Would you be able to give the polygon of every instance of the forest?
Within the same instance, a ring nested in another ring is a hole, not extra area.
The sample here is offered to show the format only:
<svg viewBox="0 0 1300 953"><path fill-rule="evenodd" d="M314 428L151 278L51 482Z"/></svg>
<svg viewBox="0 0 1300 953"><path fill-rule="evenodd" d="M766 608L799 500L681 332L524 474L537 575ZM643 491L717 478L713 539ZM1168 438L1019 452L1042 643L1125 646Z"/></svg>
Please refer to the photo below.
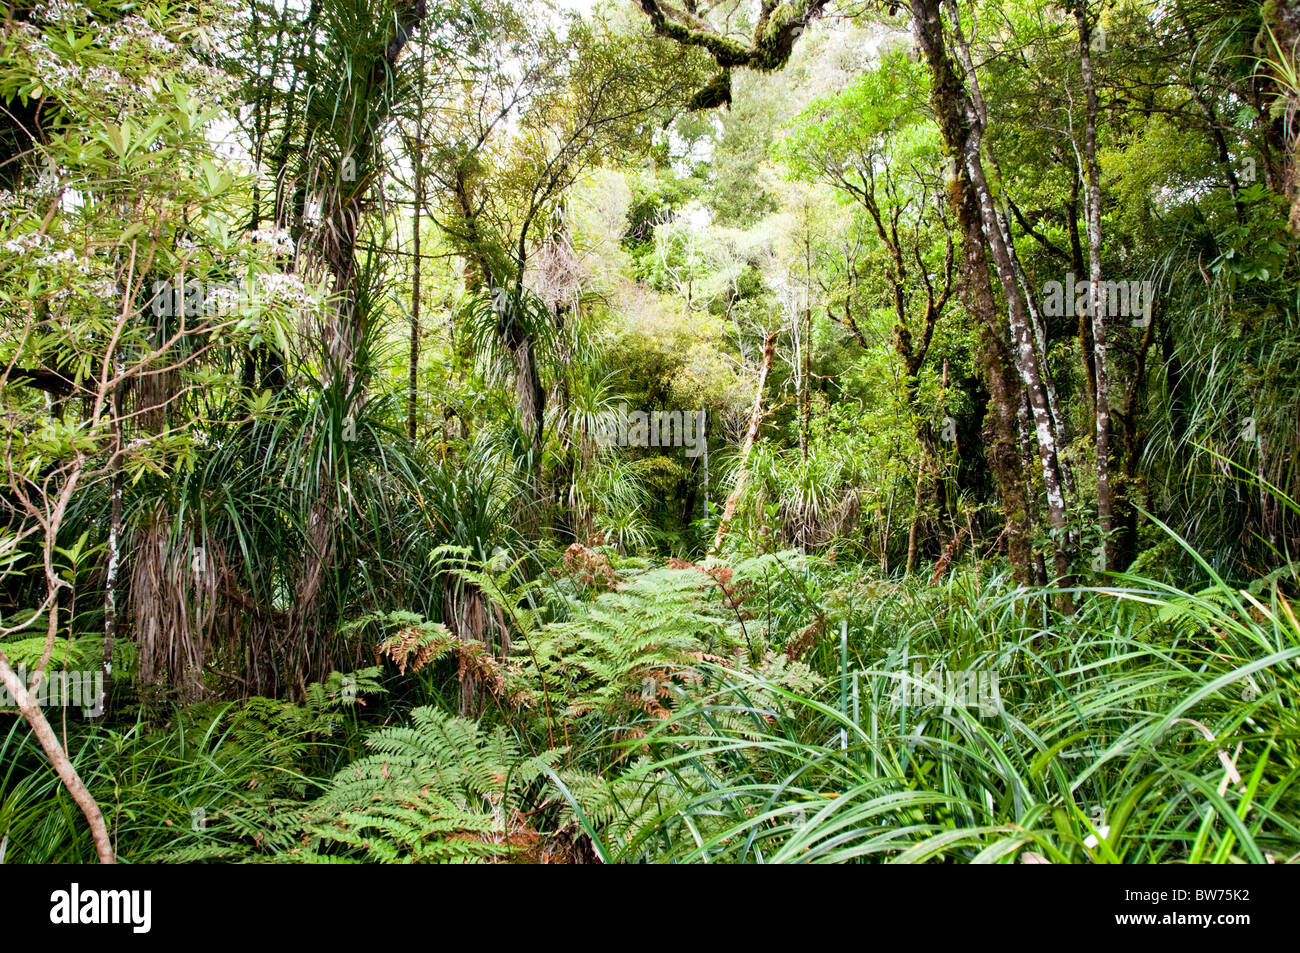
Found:
<svg viewBox="0 0 1300 953"><path fill-rule="evenodd" d="M8 0L0 30L0 864L632 863L1283 864L1300 855L1300 317L1300 1L1283 0Z"/></svg>

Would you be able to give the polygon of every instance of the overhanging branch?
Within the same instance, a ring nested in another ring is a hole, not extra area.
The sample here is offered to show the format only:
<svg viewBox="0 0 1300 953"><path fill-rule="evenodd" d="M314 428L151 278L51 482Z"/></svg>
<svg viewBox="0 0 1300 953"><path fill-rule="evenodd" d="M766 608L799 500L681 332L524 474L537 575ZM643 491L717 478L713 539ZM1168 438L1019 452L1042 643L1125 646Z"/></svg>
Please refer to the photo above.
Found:
<svg viewBox="0 0 1300 953"><path fill-rule="evenodd" d="M767 71L779 70L788 62L796 42L814 18L820 17L830 0L803 0L791 3L774 0L762 0L758 19L752 35L747 42L721 33L691 9L678 7L666 0L638 0L655 33L684 45L697 47L707 52L720 68L720 72L691 100L690 109L707 109L731 104L730 69L738 67Z"/></svg>

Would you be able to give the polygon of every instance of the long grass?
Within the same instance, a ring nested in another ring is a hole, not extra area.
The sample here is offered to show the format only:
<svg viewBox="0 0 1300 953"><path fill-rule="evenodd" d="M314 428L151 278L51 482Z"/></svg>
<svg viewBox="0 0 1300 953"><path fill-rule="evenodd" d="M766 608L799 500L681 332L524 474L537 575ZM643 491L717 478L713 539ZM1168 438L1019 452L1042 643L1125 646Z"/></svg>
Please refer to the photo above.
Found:
<svg viewBox="0 0 1300 953"><path fill-rule="evenodd" d="M1300 858L1300 728L1296 708L1300 693L1300 628L1280 580L1257 594L1233 588L1216 577L1199 593L1136 577L1120 577L1112 587L1088 592L1081 611L1069 619L1052 616L1042 593L971 586L959 578L937 592L901 588L880 602L869 625L852 632L855 657L866 663L843 675L857 692L845 692L833 668L821 694L794 693L737 667L709 667L712 690L686 702L634 744L649 752L620 785L619 813L639 821L611 838L611 860L665 862L974 862L1126 863L1285 862ZM999 673L996 712L972 705L968 694L929 682L912 667L922 657L929 667Z"/></svg>

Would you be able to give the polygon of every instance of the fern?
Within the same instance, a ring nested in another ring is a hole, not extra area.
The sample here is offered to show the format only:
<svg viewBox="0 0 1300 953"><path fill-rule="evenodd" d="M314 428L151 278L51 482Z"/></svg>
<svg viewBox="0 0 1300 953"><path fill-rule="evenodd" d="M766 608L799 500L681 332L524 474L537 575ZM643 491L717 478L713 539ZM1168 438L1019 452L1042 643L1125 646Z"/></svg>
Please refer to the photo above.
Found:
<svg viewBox="0 0 1300 953"><path fill-rule="evenodd" d="M406 611L369 613L340 628L340 634L347 635L373 626L378 627L382 636L375 645L376 661L387 658L396 664L399 674L417 672L454 651L457 641L444 624L428 621L418 614Z"/></svg>
<svg viewBox="0 0 1300 953"><path fill-rule="evenodd" d="M533 840L524 812L526 799L544 791L541 780L563 752L548 752L536 758L524 755L503 727L486 732L476 724L425 706L412 711L409 725L381 728L367 737L368 754L341 769L318 798L304 805L293 801L270 801L234 810L220 818L228 844L176 853L175 860L259 858L291 863L350 861L381 863L479 862L509 858L519 845Z"/></svg>
<svg viewBox="0 0 1300 953"><path fill-rule="evenodd" d="M565 621L545 624L527 639L529 651L507 670L507 693L518 705L537 706L547 694L557 717L571 720L594 714L606 722L637 714L663 715L672 704L674 686L688 681L693 664L706 654L726 652L735 647L722 616L708 605L708 580L695 572L665 569L644 573L618 590L602 593L591 601L570 606Z"/></svg>

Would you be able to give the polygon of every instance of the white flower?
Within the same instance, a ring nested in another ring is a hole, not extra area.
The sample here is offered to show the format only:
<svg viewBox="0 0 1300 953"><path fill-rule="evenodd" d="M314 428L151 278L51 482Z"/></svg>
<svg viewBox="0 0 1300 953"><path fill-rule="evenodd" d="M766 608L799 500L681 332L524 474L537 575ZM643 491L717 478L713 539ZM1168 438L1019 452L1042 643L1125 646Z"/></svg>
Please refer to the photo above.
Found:
<svg viewBox="0 0 1300 953"><path fill-rule="evenodd" d="M270 244L275 255L292 255L295 249L293 240L288 231L277 227L272 228L259 229L252 232L250 236L254 242Z"/></svg>
<svg viewBox="0 0 1300 953"><path fill-rule="evenodd" d="M1107 839L1110 831L1109 825L1103 825L1098 829L1097 834L1089 834L1083 842L1085 847L1092 849L1097 848L1100 842L1098 836L1099 833L1101 839Z"/></svg>
<svg viewBox="0 0 1300 953"><path fill-rule="evenodd" d="M36 260L35 265L39 267L53 267L64 262L71 261L74 257L74 253L71 249L65 248Z"/></svg>
<svg viewBox="0 0 1300 953"><path fill-rule="evenodd" d="M219 286L214 286L209 291L205 303L206 307L210 313L217 315L226 315L232 313L239 301L239 294L234 288Z"/></svg>
<svg viewBox="0 0 1300 953"><path fill-rule="evenodd" d="M39 5L34 12L34 17L38 20L44 22L66 22L71 23L80 22L90 17L90 11L83 6L70 0L47 0Z"/></svg>
<svg viewBox="0 0 1300 953"><path fill-rule="evenodd" d="M3 249L12 254L20 254L47 249L53 244L49 236L34 232L24 234L5 242Z"/></svg>

